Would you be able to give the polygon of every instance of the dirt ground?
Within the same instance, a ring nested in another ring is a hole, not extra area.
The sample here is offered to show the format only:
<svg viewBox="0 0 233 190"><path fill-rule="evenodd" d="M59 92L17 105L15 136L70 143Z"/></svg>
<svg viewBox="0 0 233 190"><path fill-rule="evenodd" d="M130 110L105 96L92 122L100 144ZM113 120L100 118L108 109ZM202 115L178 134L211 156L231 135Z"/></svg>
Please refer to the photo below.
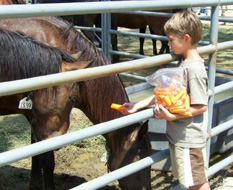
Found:
<svg viewBox="0 0 233 190"><path fill-rule="evenodd" d="M81 143L72 144L55 151L55 158L56 162L55 173L55 184L57 190L67 190L98 177L107 173L107 168L105 163L101 162L101 157L105 150L103 142L95 148L98 142L95 138L92 142L86 145ZM24 190L28 189L28 184L30 177L31 158L28 158L5 166L0 168L0 190ZM7 127L8 124L12 126L13 125L12 131L5 131L5 138L3 138L3 131L0 131L1 143L3 143L8 140L9 141L13 138L20 138L22 135L27 144L30 144L30 126L23 116L17 115L13 116L8 116L0 117L0 123ZM166 190L170 189L178 184L176 180L172 178L171 172L165 172L153 170L151 172L152 190ZM225 168L209 179L213 190L222 184L224 177L233 177L233 164ZM77 130L77 126L81 124L91 124L90 122L80 110L74 109L72 113L72 121L70 131ZM120 190L117 182L113 182L105 187L101 188L101 190ZM220 159L226 155L215 155L214 160L212 157L212 163ZM22 126L22 130L14 131L14 127ZM16 132L18 137L11 137L10 133ZM23 144L17 144L16 146L23 146ZM228 155L233 152L231 151L231 152L225 154ZM28 135L24 136L25 131ZM0 125L0 129L4 126ZM15 148L15 145L11 146Z"/></svg>

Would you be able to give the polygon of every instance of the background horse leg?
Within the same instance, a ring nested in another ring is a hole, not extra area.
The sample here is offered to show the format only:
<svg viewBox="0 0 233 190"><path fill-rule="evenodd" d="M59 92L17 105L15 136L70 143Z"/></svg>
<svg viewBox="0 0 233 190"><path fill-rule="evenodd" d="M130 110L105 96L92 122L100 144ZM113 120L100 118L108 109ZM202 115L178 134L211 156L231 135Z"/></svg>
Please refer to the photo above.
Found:
<svg viewBox="0 0 233 190"><path fill-rule="evenodd" d="M166 41L161 40L161 44L162 44L161 48L159 52L159 54L163 54L164 52L169 53L170 53L170 48L169 50L168 42Z"/></svg>
<svg viewBox="0 0 233 190"><path fill-rule="evenodd" d="M93 27L95 23L96 23L99 16L98 14L89 14L91 15L87 14L89 15L82 15L80 16L81 15L76 16L75 17L75 25L81 25L89 27ZM95 44L95 46L100 48L102 46L101 43L102 43L101 38L99 38L95 31L82 30L83 33L89 40ZM80 19L81 16L84 18L82 19Z"/></svg>
<svg viewBox="0 0 233 190"><path fill-rule="evenodd" d="M117 38L117 34L112 34L111 36L112 50L117 51L118 51L118 45L117 47L118 42ZM117 25L117 14L111 14L111 27L113 30L117 30L118 26ZM114 63L119 62L120 58L120 56L118 55L112 55L112 62Z"/></svg>
<svg viewBox="0 0 233 190"><path fill-rule="evenodd" d="M144 55L144 52L143 47L145 38L140 37L139 40L140 44L140 48L139 53L142 55ZM139 30L140 33L144 34L146 31L146 27L148 26L141 28Z"/></svg>
<svg viewBox="0 0 233 190"><path fill-rule="evenodd" d="M158 55L157 50L157 48L156 39L152 39L153 49L153 53L154 55ZM150 26L149 25L149 29L151 34L155 34Z"/></svg>

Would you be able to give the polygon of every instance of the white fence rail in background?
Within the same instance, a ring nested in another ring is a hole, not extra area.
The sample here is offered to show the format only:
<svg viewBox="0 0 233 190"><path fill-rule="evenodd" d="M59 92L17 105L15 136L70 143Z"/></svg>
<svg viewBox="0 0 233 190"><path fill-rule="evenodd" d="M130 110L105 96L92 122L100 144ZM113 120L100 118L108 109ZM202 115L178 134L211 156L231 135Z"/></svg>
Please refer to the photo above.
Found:
<svg viewBox="0 0 233 190"><path fill-rule="evenodd" d="M233 41L218 43L217 35L218 33L219 5L233 5L233 0L190 0L192 1L181 0L171 1L165 0L163 1L107 2L92 3L92 7L89 3L49 4L29 5L22 5L0 6L0 18L39 16L47 16L51 15L55 16L62 15L106 13L140 10L161 10L169 8L184 8L191 7L212 6L210 40L211 44L198 48L199 54L209 54L209 65L208 69L210 84L209 92L210 92L209 112L210 118L212 118L213 108L213 100L214 94L233 87L233 83L230 82L222 86L214 87L215 75L216 56L218 51L233 47ZM124 62L116 64L81 70L38 77L30 79L0 83L0 96L4 96L13 94L57 85L68 82L77 82L101 77L118 73L157 66L168 63L177 59L178 57L171 54L167 54L154 57L145 58L138 60ZM133 115L126 116L118 119L103 123L68 134L50 139L20 148L5 152L0 154L0 166L28 157L40 154L47 151L59 148L65 145L114 130L139 121L153 117L153 113L152 108L139 112ZM124 167L79 186L73 189L87 190L96 189L104 186L111 182L122 178L148 166L168 156L169 151L165 150L137 162ZM209 132L210 138L214 135L217 135L225 130L232 128L231 120L218 126L211 130L211 120L209 124ZM233 162L233 155L229 157L209 168L209 175L212 175L227 165ZM209 152L210 140L209 138L208 149Z"/></svg>

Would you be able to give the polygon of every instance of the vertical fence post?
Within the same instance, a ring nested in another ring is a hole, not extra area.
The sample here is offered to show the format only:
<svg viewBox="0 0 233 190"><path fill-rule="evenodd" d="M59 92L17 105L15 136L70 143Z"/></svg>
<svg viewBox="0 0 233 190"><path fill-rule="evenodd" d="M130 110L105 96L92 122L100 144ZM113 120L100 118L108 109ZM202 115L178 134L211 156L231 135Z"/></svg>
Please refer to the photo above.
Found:
<svg viewBox="0 0 233 190"><path fill-rule="evenodd" d="M211 19L210 38L210 44L217 46L218 40L218 29L219 11L219 5L217 6L213 6L211 10ZM208 68L209 87L210 92L211 91L214 92L215 82L216 70L216 66L217 52L213 52L215 53L209 55ZM212 93L212 94L209 99L208 106L208 133L210 133L212 125L213 112L214 98L214 93ZM211 138L209 138L207 142L206 148L207 152L207 157L209 161L210 155L210 150Z"/></svg>
<svg viewBox="0 0 233 190"><path fill-rule="evenodd" d="M101 35L102 43L102 50L103 52L110 61L111 59L111 54L109 52L111 45L110 47L111 41L111 36L110 32L111 26L111 14L109 13L102 13L101 16L101 23L102 31ZM107 0L101 0L104 1L109 1Z"/></svg>

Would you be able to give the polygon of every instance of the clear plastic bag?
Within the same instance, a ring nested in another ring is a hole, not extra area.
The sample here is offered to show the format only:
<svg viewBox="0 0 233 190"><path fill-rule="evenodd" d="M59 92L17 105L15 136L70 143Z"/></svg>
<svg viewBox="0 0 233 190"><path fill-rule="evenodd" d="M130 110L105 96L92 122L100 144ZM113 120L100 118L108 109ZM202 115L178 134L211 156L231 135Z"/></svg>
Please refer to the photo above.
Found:
<svg viewBox="0 0 233 190"><path fill-rule="evenodd" d="M185 69L181 67L176 67L178 68L169 68L161 69L157 71L153 74L147 77L147 82L156 87L154 92L156 97L156 104L160 104L162 105L172 113L175 113L185 115L190 115L190 100L189 96L187 92L187 76L186 71Z"/></svg>

